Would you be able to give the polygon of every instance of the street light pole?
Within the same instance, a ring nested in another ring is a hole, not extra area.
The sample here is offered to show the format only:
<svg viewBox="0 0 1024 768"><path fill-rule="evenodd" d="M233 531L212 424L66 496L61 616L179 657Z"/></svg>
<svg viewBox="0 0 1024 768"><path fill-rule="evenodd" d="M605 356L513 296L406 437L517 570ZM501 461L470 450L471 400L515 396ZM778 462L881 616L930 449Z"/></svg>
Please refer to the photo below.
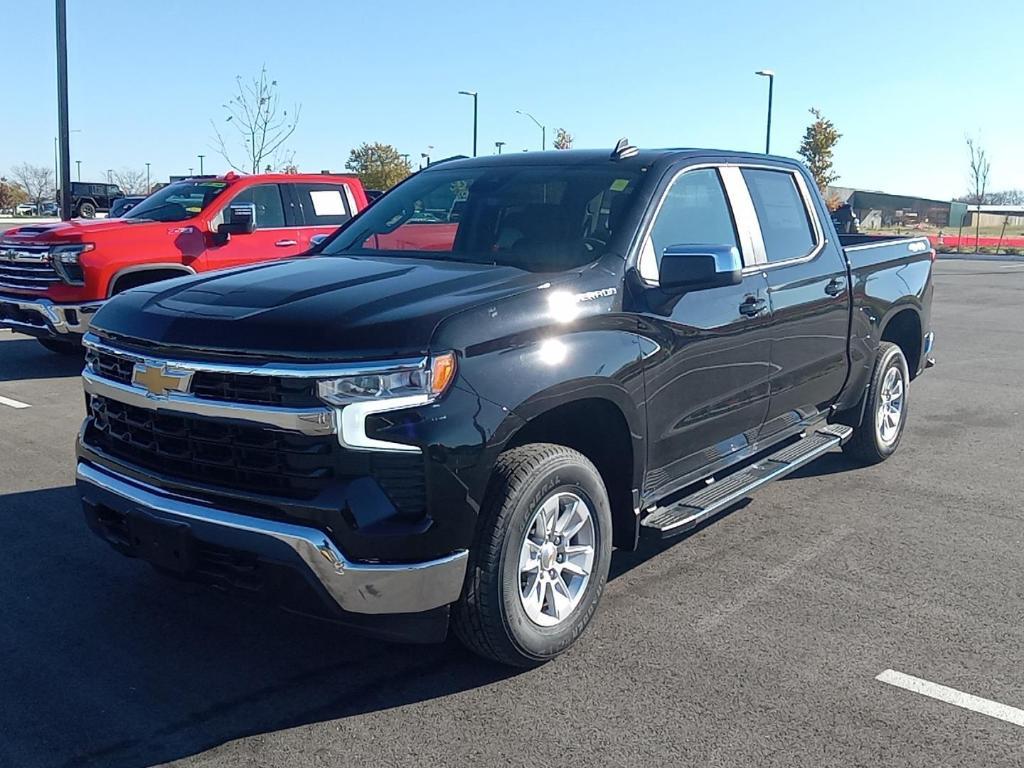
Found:
<svg viewBox="0 0 1024 768"><path fill-rule="evenodd" d="M502 154L502 147L507 143L504 141L496 141L495 144L498 156Z"/></svg>
<svg viewBox="0 0 1024 768"><path fill-rule="evenodd" d="M770 154L771 123L772 117L773 87L775 74L773 70L764 69L756 72L756 75L767 77L769 81L767 118L766 137L765 154Z"/></svg>
<svg viewBox="0 0 1024 768"><path fill-rule="evenodd" d="M205 155L201 154L198 155L199 163L199 169L200 175L203 175L203 163Z"/></svg>
<svg viewBox="0 0 1024 768"><path fill-rule="evenodd" d="M146 195L149 195L151 191L150 176L150 165L152 165L148 162L145 163L146 167L146 178L147 182L146 185Z"/></svg>
<svg viewBox="0 0 1024 768"><path fill-rule="evenodd" d="M76 179L77 181L81 181L81 175L80 171L81 167L81 160L75 160L77 172L76 170Z"/></svg>
<svg viewBox="0 0 1024 768"><path fill-rule="evenodd" d="M56 0L55 10L56 20L57 75L58 105L59 167L60 201L60 215L63 220L68 221L71 216L70 153L67 66L66 5L66 0Z"/></svg>
<svg viewBox="0 0 1024 768"><path fill-rule="evenodd" d="M542 136L542 151L546 150L546 127L542 124L531 114L520 110L516 110L516 114L525 116L532 120L541 130Z"/></svg>
<svg viewBox="0 0 1024 768"><path fill-rule="evenodd" d="M478 119L478 92L474 91L458 91L460 95L472 96L473 100L473 157L477 156Z"/></svg>

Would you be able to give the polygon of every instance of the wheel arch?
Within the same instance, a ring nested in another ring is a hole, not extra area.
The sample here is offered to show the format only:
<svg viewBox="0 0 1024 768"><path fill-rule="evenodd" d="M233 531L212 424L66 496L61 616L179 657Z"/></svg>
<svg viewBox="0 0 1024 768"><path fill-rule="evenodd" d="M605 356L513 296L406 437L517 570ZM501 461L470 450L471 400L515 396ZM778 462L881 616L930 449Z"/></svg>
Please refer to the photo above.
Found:
<svg viewBox="0 0 1024 768"><path fill-rule="evenodd" d="M923 325L920 311L914 304L904 303L893 307L880 325L879 342L891 342L900 347L907 361L908 367L912 379L919 372L922 360L923 344Z"/></svg>
<svg viewBox="0 0 1024 768"><path fill-rule="evenodd" d="M125 268L118 271L109 279L107 295L112 296L124 290L159 281L196 273L194 269L186 265L170 263L139 265Z"/></svg>

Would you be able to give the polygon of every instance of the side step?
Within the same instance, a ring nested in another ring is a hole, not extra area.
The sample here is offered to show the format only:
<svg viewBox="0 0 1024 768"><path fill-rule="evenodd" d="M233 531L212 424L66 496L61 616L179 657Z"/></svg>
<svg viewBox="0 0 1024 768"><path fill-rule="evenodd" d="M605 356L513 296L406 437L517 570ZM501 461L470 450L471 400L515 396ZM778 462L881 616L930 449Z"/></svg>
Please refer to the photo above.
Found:
<svg viewBox="0 0 1024 768"><path fill-rule="evenodd" d="M847 441L852 435L852 428L844 425L832 424L820 428L792 444L719 481L710 484L666 507L656 507L640 522L646 533L666 538L684 533L706 519L744 498L763 485L786 475Z"/></svg>

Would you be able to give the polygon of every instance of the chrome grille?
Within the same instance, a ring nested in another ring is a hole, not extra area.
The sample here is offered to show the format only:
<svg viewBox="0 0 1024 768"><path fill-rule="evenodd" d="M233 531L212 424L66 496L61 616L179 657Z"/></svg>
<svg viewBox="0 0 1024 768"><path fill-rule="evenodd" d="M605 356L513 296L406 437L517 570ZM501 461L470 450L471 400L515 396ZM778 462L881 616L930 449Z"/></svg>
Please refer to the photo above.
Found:
<svg viewBox="0 0 1024 768"><path fill-rule="evenodd" d="M3 241L0 245L0 289L10 289L36 291L45 291L51 284L61 282L61 278L51 265L49 258L49 245L25 244L17 244Z"/></svg>

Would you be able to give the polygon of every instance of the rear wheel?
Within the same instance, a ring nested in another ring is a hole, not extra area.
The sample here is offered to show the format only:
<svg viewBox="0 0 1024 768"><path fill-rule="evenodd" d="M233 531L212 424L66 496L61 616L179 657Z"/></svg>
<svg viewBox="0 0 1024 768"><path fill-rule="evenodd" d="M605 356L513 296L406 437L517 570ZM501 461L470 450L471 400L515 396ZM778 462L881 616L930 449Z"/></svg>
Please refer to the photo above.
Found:
<svg viewBox="0 0 1024 768"><path fill-rule="evenodd" d="M594 465L580 453L564 446L536 443L509 450L499 457L479 522L477 539L471 552L465 588L453 614L453 629L462 642L474 652L505 664L524 667L534 666L556 657L574 643L592 619L605 585L611 556L611 514L606 488Z"/></svg>
<svg viewBox="0 0 1024 768"><path fill-rule="evenodd" d="M874 464L885 460L895 452L901 440L908 415L909 370L905 357L900 347L888 342L881 342L868 390L860 424L855 427L853 437L843 447L844 452L861 463Z"/></svg>
<svg viewBox="0 0 1024 768"><path fill-rule="evenodd" d="M96 208L91 202L84 202L80 204L78 211L79 218L84 218L91 219L95 217L96 213Z"/></svg>
<svg viewBox="0 0 1024 768"><path fill-rule="evenodd" d="M37 342L49 351L63 355L74 356L83 354L83 348L81 344L75 341L47 338L36 338Z"/></svg>

